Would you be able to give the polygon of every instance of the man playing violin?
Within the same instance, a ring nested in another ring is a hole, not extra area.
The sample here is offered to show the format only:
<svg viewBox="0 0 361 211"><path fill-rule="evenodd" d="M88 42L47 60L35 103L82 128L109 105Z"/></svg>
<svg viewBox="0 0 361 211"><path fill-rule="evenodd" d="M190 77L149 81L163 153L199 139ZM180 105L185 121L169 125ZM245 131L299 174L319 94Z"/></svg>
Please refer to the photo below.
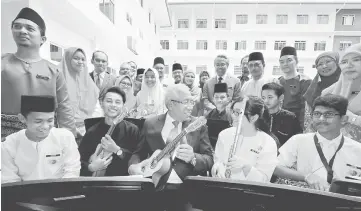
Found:
<svg viewBox="0 0 361 211"><path fill-rule="evenodd" d="M118 87L113 86L107 89L101 97L100 102L105 117L100 119L98 123L89 128L85 134L79 148L82 163L81 176L124 176L128 175L128 162L139 141L139 128L130 122L118 118L125 112L123 106L126 101L126 94ZM109 136L108 131L114 123L114 131ZM94 174L94 172L100 172L103 171L103 174Z"/></svg>
<svg viewBox="0 0 361 211"><path fill-rule="evenodd" d="M165 114L146 119L141 133L140 143L129 161L130 166L128 171L132 175L143 175L142 169L146 163L141 161L145 160L148 156L153 154L156 150L165 148L166 144L171 142L189 125L196 120L191 114L195 102L192 101L192 97L188 87L183 84L176 84L169 87L165 95L165 102L168 112ZM184 210L184 202L180 193L176 190L185 178L187 176L203 174L210 170L213 164L213 150L208 137L208 131L206 126L201 126L200 129L189 133L183 138L171 154L172 162L171 168L166 176L166 183L164 194L161 198L164 206L162 209L171 210Z"/></svg>

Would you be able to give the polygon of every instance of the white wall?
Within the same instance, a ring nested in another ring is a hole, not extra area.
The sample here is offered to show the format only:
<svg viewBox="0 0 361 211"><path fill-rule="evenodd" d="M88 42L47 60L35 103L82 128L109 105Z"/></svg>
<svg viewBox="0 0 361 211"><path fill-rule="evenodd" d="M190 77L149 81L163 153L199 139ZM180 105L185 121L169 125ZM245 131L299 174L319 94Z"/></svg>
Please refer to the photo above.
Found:
<svg viewBox="0 0 361 211"><path fill-rule="evenodd" d="M109 66L118 70L121 63L132 60L136 62L139 67L148 67L152 65L155 54L159 49L159 40L158 35L154 31L155 18L149 23L148 13L151 0L144 0L145 4L142 9L138 0L114 0L115 8L115 23L113 24L99 9L99 0L12 0L2 0L2 45L1 49L2 53L16 51L16 46L12 38L10 26L11 22L22 8L28 6L34 9L44 18L47 28L46 32L47 42L41 47L41 54L45 59L50 59L50 43L53 43L63 48L74 47L79 47L84 49L88 58L89 71L92 71L93 66L89 64L92 52L96 50L103 50L109 55ZM127 36L132 36L138 40L137 50L138 56L129 50L127 46ZM125 16L128 11L131 15L133 22L131 26L127 21ZM143 34L143 39L140 39L139 29Z"/></svg>

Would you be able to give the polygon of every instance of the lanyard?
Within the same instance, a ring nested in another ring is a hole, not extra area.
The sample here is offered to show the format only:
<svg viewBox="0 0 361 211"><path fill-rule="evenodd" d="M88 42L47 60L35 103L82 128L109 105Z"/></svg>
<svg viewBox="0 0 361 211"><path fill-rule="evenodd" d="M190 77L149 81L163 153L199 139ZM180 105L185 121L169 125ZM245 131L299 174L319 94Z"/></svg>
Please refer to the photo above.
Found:
<svg viewBox="0 0 361 211"><path fill-rule="evenodd" d="M330 183L332 182L333 176L333 172L332 168L334 161L335 158L337 153L342 147L344 143L344 137L343 135L340 143L335 153L330 160L329 164L327 161L327 160L324 155L317 137L318 136L314 135L314 140L316 148L318 152L320 158L323 164L327 171L327 182Z"/></svg>

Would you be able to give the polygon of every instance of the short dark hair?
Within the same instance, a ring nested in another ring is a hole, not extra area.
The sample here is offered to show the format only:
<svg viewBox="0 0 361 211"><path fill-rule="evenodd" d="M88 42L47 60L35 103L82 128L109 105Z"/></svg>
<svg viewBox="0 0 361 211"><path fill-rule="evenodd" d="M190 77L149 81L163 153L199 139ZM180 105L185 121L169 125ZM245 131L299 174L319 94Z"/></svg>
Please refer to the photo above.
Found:
<svg viewBox="0 0 361 211"><path fill-rule="evenodd" d="M119 86L113 86L109 88L100 96L100 100L103 101L105 98L106 94L110 92L118 94L122 97L123 103L127 102L126 101L126 96L125 92L118 87Z"/></svg>
<svg viewBox="0 0 361 211"><path fill-rule="evenodd" d="M284 94L285 91L284 87L274 82L269 83L265 84L262 87L262 91L265 90L273 90L276 94L279 97Z"/></svg>
<svg viewBox="0 0 361 211"><path fill-rule="evenodd" d="M326 94L328 95L317 97L315 100L313 104L312 111L314 111L317 106L323 106L328 108L332 108L334 109L342 116L346 115L348 104L348 99L345 98L339 95L330 94Z"/></svg>
<svg viewBox="0 0 361 211"><path fill-rule="evenodd" d="M95 54L98 53L102 53L106 55L106 57L108 62L108 55L103 51L98 50L93 52L91 60L94 60Z"/></svg>
<svg viewBox="0 0 361 211"><path fill-rule="evenodd" d="M236 100L232 102L230 109L233 110L234 107L236 103L239 103L243 101L241 100ZM227 94L228 94L228 93L227 92Z"/></svg>

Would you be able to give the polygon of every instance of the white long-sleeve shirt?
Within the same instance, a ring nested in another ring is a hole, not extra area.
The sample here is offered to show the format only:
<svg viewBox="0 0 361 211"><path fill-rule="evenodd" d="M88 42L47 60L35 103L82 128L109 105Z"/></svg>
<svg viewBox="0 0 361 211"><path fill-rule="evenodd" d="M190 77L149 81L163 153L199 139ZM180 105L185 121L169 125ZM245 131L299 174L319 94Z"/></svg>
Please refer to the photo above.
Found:
<svg viewBox="0 0 361 211"><path fill-rule="evenodd" d="M25 129L8 136L1 146L2 168L2 183L15 182L29 180L54 179L59 178L66 178L79 177L81 165L80 162L80 155L78 149L78 147L73 134L66 129L60 128L52 128L48 136L43 140L39 142L30 141L25 134Z"/></svg>
<svg viewBox="0 0 361 211"><path fill-rule="evenodd" d="M262 88L265 84L273 82L278 83L278 81L276 78L263 76L258 80L250 79L249 81L245 82L241 89L241 92L243 96L256 96L261 97Z"/></svg>
<svg viewBox="0 0 361 211"><path fill-rule="evenodd" d="M260 182L269 182L271 178L275 168L278 162L277 157L277 146L275 140L270 136L262 131L258 131L256 136L250 137L245 137L240 135L237 146L236 150L235 155L247 161L247 164L252 166L250 171L246 176L242 170L241 175L236 175L232 174L230 179L244 180ZM214 157L215 165L222 164L227 164L228 162L230 151L233 144L236 133L236 127L232 127L224 130L220 132L217 143L216 144Z"/></svg>

